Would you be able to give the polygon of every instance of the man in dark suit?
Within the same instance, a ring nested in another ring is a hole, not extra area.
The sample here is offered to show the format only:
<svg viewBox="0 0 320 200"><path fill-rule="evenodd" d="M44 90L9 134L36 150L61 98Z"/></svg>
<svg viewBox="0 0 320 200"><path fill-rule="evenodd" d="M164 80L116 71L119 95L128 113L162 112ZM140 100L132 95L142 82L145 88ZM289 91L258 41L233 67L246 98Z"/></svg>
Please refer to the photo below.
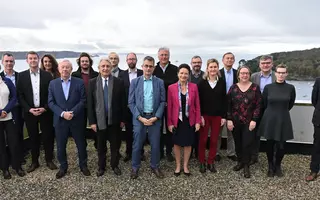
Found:
<svg viewBox="0 0 320 200"><path fill-rule="evenodd" d="M111 167L116 175L121 175L121 171L118 166L120 157L118 155L119 149L119 145L121 138L118 130L124 126L126 107L125 87L122 80L111 75L112 68L111 63L108 59L101 59L99 63L99 76L89 81L88 100L88 114L89 124L93 131L97 133L98 151L98 168L97 176L102 176L106 169L106 153L107 149L106 145L106 141L109 140L111 152Z"/></svg>
<svg viewBox="0 0 320 200"><path fill-rule="evenodd" d="M130 86L129 93L129 102L128 100L129 107L133 116L133 121L134 137L132 157L132 164L131 179L137 179L141 161L141 150L145 141L148 131L148 137L151 147L151 161L150 166L153 173L159 178L165 177L159 168L160 160L160 153L159 149L160 145L160 131L161 121L165 107L166 101L166 96L164 82L160 79L152 75L154 68L154 58L148 56L144 58L142 67L143 71L143 75L133 80Z"/></svg>
<svg viewBox="0 0 320 200"><path fill-rule="evenodd" d="M65 60L59 63L59 71L62 77L52 81L49 86L49 91L48 104L54 115L54 124L56 136L57 148L57 156L60 164L60 168L56 176L57 179L64 177L67 173L68 165L66 153L66 148L69 134L71 134L76 144L78 151L80 169L85 176L91 176L87 166L87 154L85 136L83 127L78 125L85 123L84 116L84 107L86 100L84 81L78 78L72 77L70 76L72 71L72 66L71 61Z"/></svg>
<svg viewBox="0 0 320 200"><path fill-rule="evenodd" d="M4 53L2 56L2 63L4 67L4 69L0 74L2 76L10 79L13 83L16 88L19 78L19 73L14 70L15 61L14 56L10 53ZM13 118L17 127L18 127L19 137L19 142L22 152L24 149L23 143L24 139L24 132L23 134L24 120L22 114L22 107L20 106L18 100L17 103L13 109L11 111L13 115ZM22 159L22 163L25 163L25 160L23 156Z"/></svg>
<svg viewBox="0 0 320 200"><path fill-rule="evenodd" d="M83 53L82 52L77 60L78 67L77 71L73 72L71 76L76 77L81 79L85 82L84 83L87 95L88 89L89 80L98 76L99 72L94 71L93 67L92 69L93 61L89 54L84 52ZM87 131L87 105L85 105L85 109L84 114L85 123L83 123L83 128L87 139L88 138L93 138L95 148L97 148L97 139L95 134L88 134L91 133Z"/></svg>
<svg viewBox="0 0 320 200"><path fill-rule="evenodd" d="M232 85L238 82L237 74L237 70L232 68L235 61L235 57L232 52L228 52L223 55L222 61L224 66L220 71L221 76L226 82L226 92L227 94L231 86ZM227 130L227 157L233 161L237 161L237 158L235 152L235 147L234 140L232 134L232 132ZM221 136L223 128L222 127L219 136L217 148L217 154L215 160L220 162L221 158L220 152L221 144Z"/></svg>
<svg viewBox="0 0 320 200"><path fill-rule="evenodd" d="M167 94L168 89L169 85L170 85L177 82L178 80L178 75L177 77L178 70L177 66L174 65L170 63L169 58L170 60L170 53L169 48L164 47L160 47L158 51L158 57L159 61L156 66L154 70L153 75L163 80L164 82L166 94ZM161 129L161 142L160 146L161 158L164 158L164 146L166 146L166 153L167 159L170 163L174 161L174 159L172 155L172 150L173 146L172 135L169 131L167 126L165 124L166 119L165 119L167 114L166 109L165 109L163 117L163 123L160 129ZM165 134L164 131L164 127L165 129Z"/></svg>
<svg viewBox="0 0 320 200"><path fill-rule="evenodd" d="M136 68L137 58L137 57L135 53L129 53L127 56L126 61L128 66L128 70L127 70L120 72L119 77L121 79L124 81L124 84L126 96L126 106L128 103L128 97L130 84L132 80L143 75L143 71L139 69ZM129 108L127 108L126 119L125 124L125 128L126 136L125 134L126 144L126 157L124 158L124 162L129 162L127 161L131 160L132 155L133 135L132 114ZM142 147L141 156L141 160L145 161L144 151Z"/></svg>
<svg viewBox="0 0 320 200"><path fill-rule="evenodd" d="M320 79L318 76L318 79L317 77L313 86L311 101L315 109L313 114L312 121L314 128L314 136L313 147L311 157L310 168L310 172L308 176L306 177L306 181L315 181L318 176L318 175L320 168Z"/></svg>
<svg viewBox="0 0 320 200"><path fill-rule="evenodd" d="M52 122L52 114L49 110L48 103L48 90L49 84L52 79L52 77L50 73L43 70L39 69L39 55L35 52L31 51L27 53L27 62L29 65L30 69L24 71L19 74L19 80L17 86L18 96L21 107L22 106L24 113L24 117L31 145L32 164L30 166L27 170L28 174L33 171L39 167L40 144L39 125L40 124L41 131L42 135L41 137L43 141L45 153L45 159L48 167L52 170L57 169L57 167L53 162L54 136L54 130Z"/></svg>
<svg viewBox="0 0 320 200"><path fill-rule="evenodd" d="M260 90L262 95L265 86L272 83L276 81L275 73L272 69L273 65L273 57L270 55L265 55L260 57L259 66L261 71L257 72L256 72L251 75L251 82L252 82L260 86ZM257 134L255 141L251 158L250 165L252 165L258 162L259 153L260 145L260 138L261 138L259 134ZM258 130L260 122L259 118L256 125L256 129ZM262 118L263 113L263 109L262 109L260 117Z"/></svg>

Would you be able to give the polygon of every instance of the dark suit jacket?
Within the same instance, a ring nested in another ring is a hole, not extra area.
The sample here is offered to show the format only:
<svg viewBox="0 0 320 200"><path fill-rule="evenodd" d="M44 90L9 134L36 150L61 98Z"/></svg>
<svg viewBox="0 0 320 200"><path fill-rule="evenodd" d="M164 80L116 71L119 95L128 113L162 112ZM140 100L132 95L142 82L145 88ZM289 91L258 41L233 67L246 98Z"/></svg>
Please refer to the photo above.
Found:
<svg viewBox="0 0 320 200"><path fill-rule="evenodd" d="M237 83L238 81L237 74L237 70L233 68L232 67L233 73L233 84ZM226 80L225 75L224 68L222 68L221 70L220 68L220 73L222 78L225 80Z"/></svg>
<svg viewBox="0 0 320 200"><path fill-rule="evenodd" d="M129 72L130 71L126 70L119 73L119 78L123 80L125 89L126 96L126 100L125 100L127 108L126 118L126 122L132 123L132 114L128 106L129 90L130 85ZM143 70L137 69L137 77L139 77L143 75Z"/></svg>
<svg viewBox="0 0 320 200"><path fill-rule="evenodd" d="M19 102L23 109L25 113L28 113L31 108L34 108L33 95L32 85L30 75L30 69L27 70L19 73L19 80L17 86L18 98ZM48 104L48 89L50 81L53 79L52 75L48 72L45 71L39 68L40 72L40 107L44 107L47 111L49 109Z"/></svg>
<svg viewBox="0 0 320 200"><path fill-rule="evenodd" d="M74 116L72 120L71 119L72 123L82 129L84 122L85 124L84 115L84 111L85 107L84 106L86 103L86 99L85 88L83 80L79 79L80 78L71 77L70 87L69 92L68 98L66 101L62 87L62 79L58 78L50 82L49 89L48 100L48 104L50 108L54 114L54 127L61 126L67 121L61 117L62 111L73 111Z"/></svg>
<svg viewBox="0 0 320 200"><path fill-rule="evenodd" d="M312 92L312 96L311 98L312 104L315 108L313 115L312 122L315 126L319 126L320 124L320 77L317 77L315 81Z"/></svg>
<svg viewBox="0 0 320 200"><path fill-rule="evenodd" d="M113 77L113 81L112 100L111 104L112 110L112 124L120 124L120 122L125 122L126 111L125 92L124 85L122 80L116 77ZM88 100L87 104L88 110L87 108L89 124L91 125L93 124L97 124L97 118L99 117L97 113L96 112L96 102L102 100L98 100L96 94L97 90L96 83L98 78L102 79L101 78L100 74L98 77L94 78L89 81L88 94ZM106 114L104 113L106 112L101 112L102 113Z"/></svg>

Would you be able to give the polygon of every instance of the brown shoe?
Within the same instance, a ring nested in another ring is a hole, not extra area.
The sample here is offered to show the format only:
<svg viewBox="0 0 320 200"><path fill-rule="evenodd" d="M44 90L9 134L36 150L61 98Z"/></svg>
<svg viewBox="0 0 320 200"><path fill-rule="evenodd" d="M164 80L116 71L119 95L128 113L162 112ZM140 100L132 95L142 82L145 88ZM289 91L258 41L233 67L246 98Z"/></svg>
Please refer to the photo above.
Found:
<svg viewBox="0 0 320 200"><path fill-rule="evenodd" d="M317 173L313 172L309 172L311 173L306 177L306 181L308 182L313 181L317 178Z"/></svg>
<svg viewBox="0 0 320 200"><path fill-rule="evenodd" d="M156 177L161 179L164 178L164 174L161 172L159 168L154 168L156 169L151 169L152 171L156 176Z"/></svg>

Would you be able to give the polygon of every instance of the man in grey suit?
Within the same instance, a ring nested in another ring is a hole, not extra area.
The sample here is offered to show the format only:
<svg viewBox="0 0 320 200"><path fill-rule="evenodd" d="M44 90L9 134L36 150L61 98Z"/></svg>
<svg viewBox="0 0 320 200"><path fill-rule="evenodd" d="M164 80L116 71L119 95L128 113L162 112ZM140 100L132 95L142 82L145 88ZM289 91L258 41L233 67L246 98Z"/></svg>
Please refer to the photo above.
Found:
<svg viewBox="0 0 320 200"><path fill-rule="evenodd" d="M130 85L129 92L129 97L128 104L133 116L133 126L134 138L132 156L132 165L131 178L135 180L138 176L138 171L140 167L141 159L141 151L148 131L148 136L151 146L151 171L159 178L165 177L159 168L160 156L160 130L161 122L166 102L166 97L164 83L162 80L152 75L155 68L155 63L154 58L148 56L144 58L142 67L143 71L143 76L133 79Z"/></svg>
<svg viewBox="0 0 320 200"><path fill-rule="evenodd" d="M251 79L252 82L260 86L260 90L263 94L263 90L266 85L275 82L276 78L274 72L273 70L272 72L273 62L273 57L270 55L263 55L265 56L261 56L259 63L260 71L252 74ZM250 165L254 164L258 162L258 158L260 145L260 137L261 136L257 135L255 145L253 149L253 153L252 155ZM259 128L259 121L257 124L257 128ZM261 113L261 118L263 114L263 109Z"/></svg>

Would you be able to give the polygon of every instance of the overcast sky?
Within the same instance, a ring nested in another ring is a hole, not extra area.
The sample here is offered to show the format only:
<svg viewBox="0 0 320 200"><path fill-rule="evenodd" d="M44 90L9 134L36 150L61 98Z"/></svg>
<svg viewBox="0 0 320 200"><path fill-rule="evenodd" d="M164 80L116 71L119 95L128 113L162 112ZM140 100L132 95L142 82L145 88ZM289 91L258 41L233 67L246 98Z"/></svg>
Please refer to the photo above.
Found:
<svg viewBox="0 0 320 200"><path fill-rule="evenodd" d="M170 48L172 53L191 53L195 54L208 53L220 53L228 51L245 54L260 54L309 48L320 47L320 1L316 0L269 0L265 1L257 0L152 0L66 0L30 0L26 1L12 0L5 2L1 0L0 35L0 50L66 50L100 52L108 52L112 51L123 52L133 51L144 53L155 53L160 46L166 46Z"/></svg>

